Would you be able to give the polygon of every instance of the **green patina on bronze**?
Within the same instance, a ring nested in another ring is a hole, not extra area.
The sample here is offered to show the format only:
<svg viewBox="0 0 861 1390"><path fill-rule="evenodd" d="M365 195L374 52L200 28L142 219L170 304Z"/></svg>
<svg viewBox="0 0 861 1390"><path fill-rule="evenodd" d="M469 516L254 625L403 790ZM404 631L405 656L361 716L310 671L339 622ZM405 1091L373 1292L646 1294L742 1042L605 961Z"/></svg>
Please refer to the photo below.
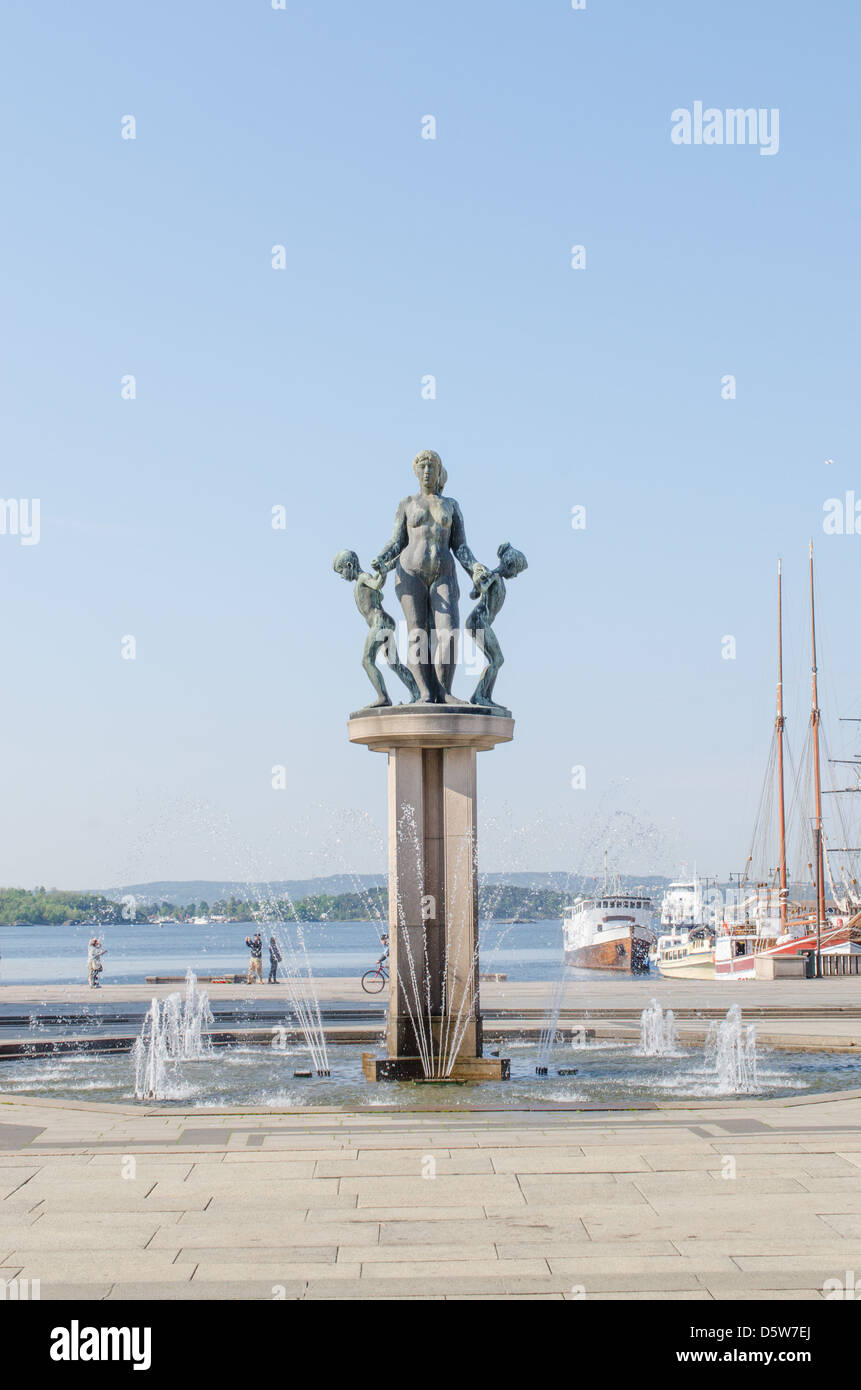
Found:
<svg viewBox="0 0 861 1390"><path fill-rule="evenodd" d="M355 585L356 604L369 626L362 664L379 697L368 709L390 706L391 702L375 660L382 647L390 666L409 689L412 702L480 707L488 713L508 716L510 712L493 702L493 690L504 658L492 625L505 601L505 581L527 568L526 557L507 542L498 548L499 565L492 571L476 559L468 544L459 502L443 493L447 476L438 453L426 449L417 455L413 464L420 490L399 503L391 540L370 563L375 575L362 572L355 551L343 550L335 557L334 569ZM465 623L487 663L470 702L452 695L459 623L457 560L473 580L471 597L479 601ZM396 570L395 590L405 617L409 635L407 669L400 663L395 646L395 623L382 607L381 591L389 570Z"/></svg>

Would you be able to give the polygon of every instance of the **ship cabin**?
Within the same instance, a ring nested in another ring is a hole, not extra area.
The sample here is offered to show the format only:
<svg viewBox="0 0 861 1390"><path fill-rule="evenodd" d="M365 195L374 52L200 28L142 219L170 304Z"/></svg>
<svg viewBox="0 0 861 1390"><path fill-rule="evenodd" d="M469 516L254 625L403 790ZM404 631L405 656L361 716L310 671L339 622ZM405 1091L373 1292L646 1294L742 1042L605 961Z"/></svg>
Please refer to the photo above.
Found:
<svg viewBox="0 0 861 1390"><path fill-rule="evenodd" d="M565 916L568 921L574 921L585 912L594 913L600 911L604 913L603 921L608 923L617 920L631 920L630 913L638 912L652 913L652 899L640 892L602 894L600 898L581 897L565 909Z"/></svg>

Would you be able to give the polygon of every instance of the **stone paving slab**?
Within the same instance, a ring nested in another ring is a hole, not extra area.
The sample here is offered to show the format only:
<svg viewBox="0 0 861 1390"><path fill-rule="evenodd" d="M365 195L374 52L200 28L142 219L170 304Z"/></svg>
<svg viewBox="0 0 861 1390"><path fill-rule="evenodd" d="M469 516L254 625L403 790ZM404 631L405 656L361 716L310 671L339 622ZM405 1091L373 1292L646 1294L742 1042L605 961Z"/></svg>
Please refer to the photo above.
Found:
<svg viewBox="0 0 861 1390"><path fill-rule="evenodd" d="M484 1154L465 1152L456 1158L438 1157L430 1146L426 1146L424 1151L415 1150L406 1156L400 1151L392 1152L378 1151L374 1157L364 1155L348 1156L344 1159L324 1159L317 1162L314 1172L315 1177L419 1177L426 1158L432 1158L437 1176L468 1176L474 1174L493 1174L497 1170L489 1157Z"/></svg>
<svg viewBox="0 0 861 1390"><path fill-rule="evenodd" d="M660 1294L660 1301L680 1301L709 1302L713 1301L713 1297L708 1290L701 1288L683 1290L665 1291ZM600 1296L603 1301L652 1301L655 1297L655 1293L628 1290L623 1292L613 1292L603 1291ZM559 1295L570 1300L574 1299L574 1295Z"/></svg>
<svg viewBox="0 0 861 1390"><path fill-rule="evenodd" d="M246 1261L236 1258L233 1252L221 1251L221 1259L192 1265L177 1262L177 1269L193 1269L192 1281L201 1287L200 1298L210 1297L205 1285L230 1280L266 1280L270 1286L270 1299L274 1287L299 1279L306 1281L331 1281L337 1285L361 1277L361 1265L357 1262L333 1262L294 1258L292 1262L268 1257L268 1252L259 1251Z"/></svg>
<svg viewBox="0 0 861 1390"><path fill-rule="evenodd" d="M157 1257L144 1250L127 1251L71 1251L57 1248L25 1252L25 1258L18 1263L16 1277L40 1280L42 1293L55 1282L83 1284L112 1284L118 1280L139 1280L149 1274L150 1282L168 1284L185 1281L190 1278L190 1266L175 1263L175 1253L159 1252Z"/></svg>
<svg viewBox="0 0 861 1390"><path fill-rule="evenodd" d="M104 1297L110 1302L131 1300L148 1302L161 1300L199 1302L203 1299L231 1301L273 1301L273 1285L271 1281L244 1279L207 1280L203 1285L199 1282L176 1283L168 1286L131 1280L120 1280L108 1286ZM308 1283L306 1279L277 1280L279 1287L279 1297L290 1302L305 1298ZM72 1292L69 1296L77 1300Z"/></svg>
<svg viewBox="0 0 861 1390"><path fill-rule="evenodd" d="M199 1248L220 1248L223 1252L232 1248L252 1248L258 1250L270 1248L293 1248L294 1256L307 1247L332 1247L336 1249L378 1243L378 1227L376 1223L349 1226L298 1223L294 1220L296 1213L288 1212L289 1220L282 1220L278 1212L272 1212L270 1220L264 1223L259 1220L230 1220L223 1217L202 1222L198 1214L174 1226L165 1226L154 1234L149 1245L150 1249L181 1247L183 1251L193 1251Z"/></svg>
<svg viewBox="0 0 861 1390"><path fill-rule="evenodd" d="M408 1220L437 1221L444 1222L454 1220L460 1222L485 1219L485 1209L477 1199L474 1204L461 1206L428 1206L421 1208L414 1206L380 1206L356 1207L348 1212L343 1209L336 1213L322 1209L308 1212L306 1218L309 1223L326 1223L331 1220L346 1221L360 1223ZM505 1206L505 1212L516 1210L509 1205Z"/></svg>
<svg viewBox="0 0 861 1390"><path fill-rule="evenodd" d="M439 1175L433 1180L424 1180L420 1177L360 1178L343 1178L340 1182L341 1195L356 1195L359 1206L379 1206L384 1199L400 1206L407 1205L411 1207L469 1205L490 1200L497 1204L524 1205L524 1197L516 1174L506 1175L490 1174L462 1176Z"/></svg>
<svg viewBox="0 0 861 1390"><path fill-rule="evenodd" d="M96 1255L106 1251L121 1251L144 1250L159 1230L155 1220L149 1220L145 1226L132 1225L130 1217L111 1227L94 1227L88 1222L77 1220L73 1226L57 1225L58 1218L46 1217L30 1225L5 1227L3 1231L3 1245L13 1252L12 1259L20 1255L29 1257L36 1251L88 1252ZM175 1236L171 1242L166 1242L175 1253L181 1243Z"/></svg>

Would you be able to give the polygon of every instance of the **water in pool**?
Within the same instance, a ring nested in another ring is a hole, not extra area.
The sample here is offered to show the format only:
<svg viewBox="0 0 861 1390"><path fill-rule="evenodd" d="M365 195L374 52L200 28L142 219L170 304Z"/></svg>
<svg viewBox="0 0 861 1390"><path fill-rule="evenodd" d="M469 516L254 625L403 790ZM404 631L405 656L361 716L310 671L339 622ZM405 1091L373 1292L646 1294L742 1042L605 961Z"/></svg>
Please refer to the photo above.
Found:
<svg viewBox="0 0 861 1390"><path fill-rule="evenodd" d="M331 1077L296 1078L294 1072L312 1069L305 1048L252 1045L218 1047L201 1060L180 1059L169 1068L164 1100L144 1103L186 1108L242 1106L283 1109L324 1107L438 1109L561 1106L637 1105L650 1102L725 1099L741 1094L765 1098L850 1089L858 1084L859 1063L845 1054L788 1052L758 1048L755 1083L742 1092L731 1088L706 1048L681 1046L670 1056L645 1056L638 1042L596 1041L574 1044L567 1040L551 1049L546 1077L535 1076L538 1047L533 1042L501 1045L502 1054L511 1058L511 1080L468 1084L366 1083L361 1071L361 1053L369 1047L336 1044L329 1051ZM129 1052L107 1055L80 1053L0 1061L0 1093L87 1101L135 1104L133 1060ZM558 1073L576 1067L573 1076Z"/></svg>

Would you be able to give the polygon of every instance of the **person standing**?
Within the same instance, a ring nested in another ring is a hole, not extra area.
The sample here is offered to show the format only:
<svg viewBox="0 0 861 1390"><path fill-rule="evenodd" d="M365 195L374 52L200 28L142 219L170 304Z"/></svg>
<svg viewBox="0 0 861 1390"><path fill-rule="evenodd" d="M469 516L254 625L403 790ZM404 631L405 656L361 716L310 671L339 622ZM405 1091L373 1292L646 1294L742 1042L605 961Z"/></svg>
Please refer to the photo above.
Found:
<svg viewBox="0 0 861 1390"><path fill-rule="evenodd" d="M104 949L98 937L94 937L89 941L88 952L88 983L91 988L100 988L100 983L99 977L103 970L102 959Z"/></svg>
<svg viewBox="0 0 861 1390"><path fill-rule="evenodd" d="M245 942L250 950L250 956L248 974L246 983L250 985L254 982L262 983L262 938L258 931L253 937L246 937Z"/></svg>
<svg viewBox="0 0 861 1390"><path fill-rule="evenodd" d="M274 934L270 936L269 949L269 970L268 983L277 983L277 970L278 964L283 960Z"/></svg>

